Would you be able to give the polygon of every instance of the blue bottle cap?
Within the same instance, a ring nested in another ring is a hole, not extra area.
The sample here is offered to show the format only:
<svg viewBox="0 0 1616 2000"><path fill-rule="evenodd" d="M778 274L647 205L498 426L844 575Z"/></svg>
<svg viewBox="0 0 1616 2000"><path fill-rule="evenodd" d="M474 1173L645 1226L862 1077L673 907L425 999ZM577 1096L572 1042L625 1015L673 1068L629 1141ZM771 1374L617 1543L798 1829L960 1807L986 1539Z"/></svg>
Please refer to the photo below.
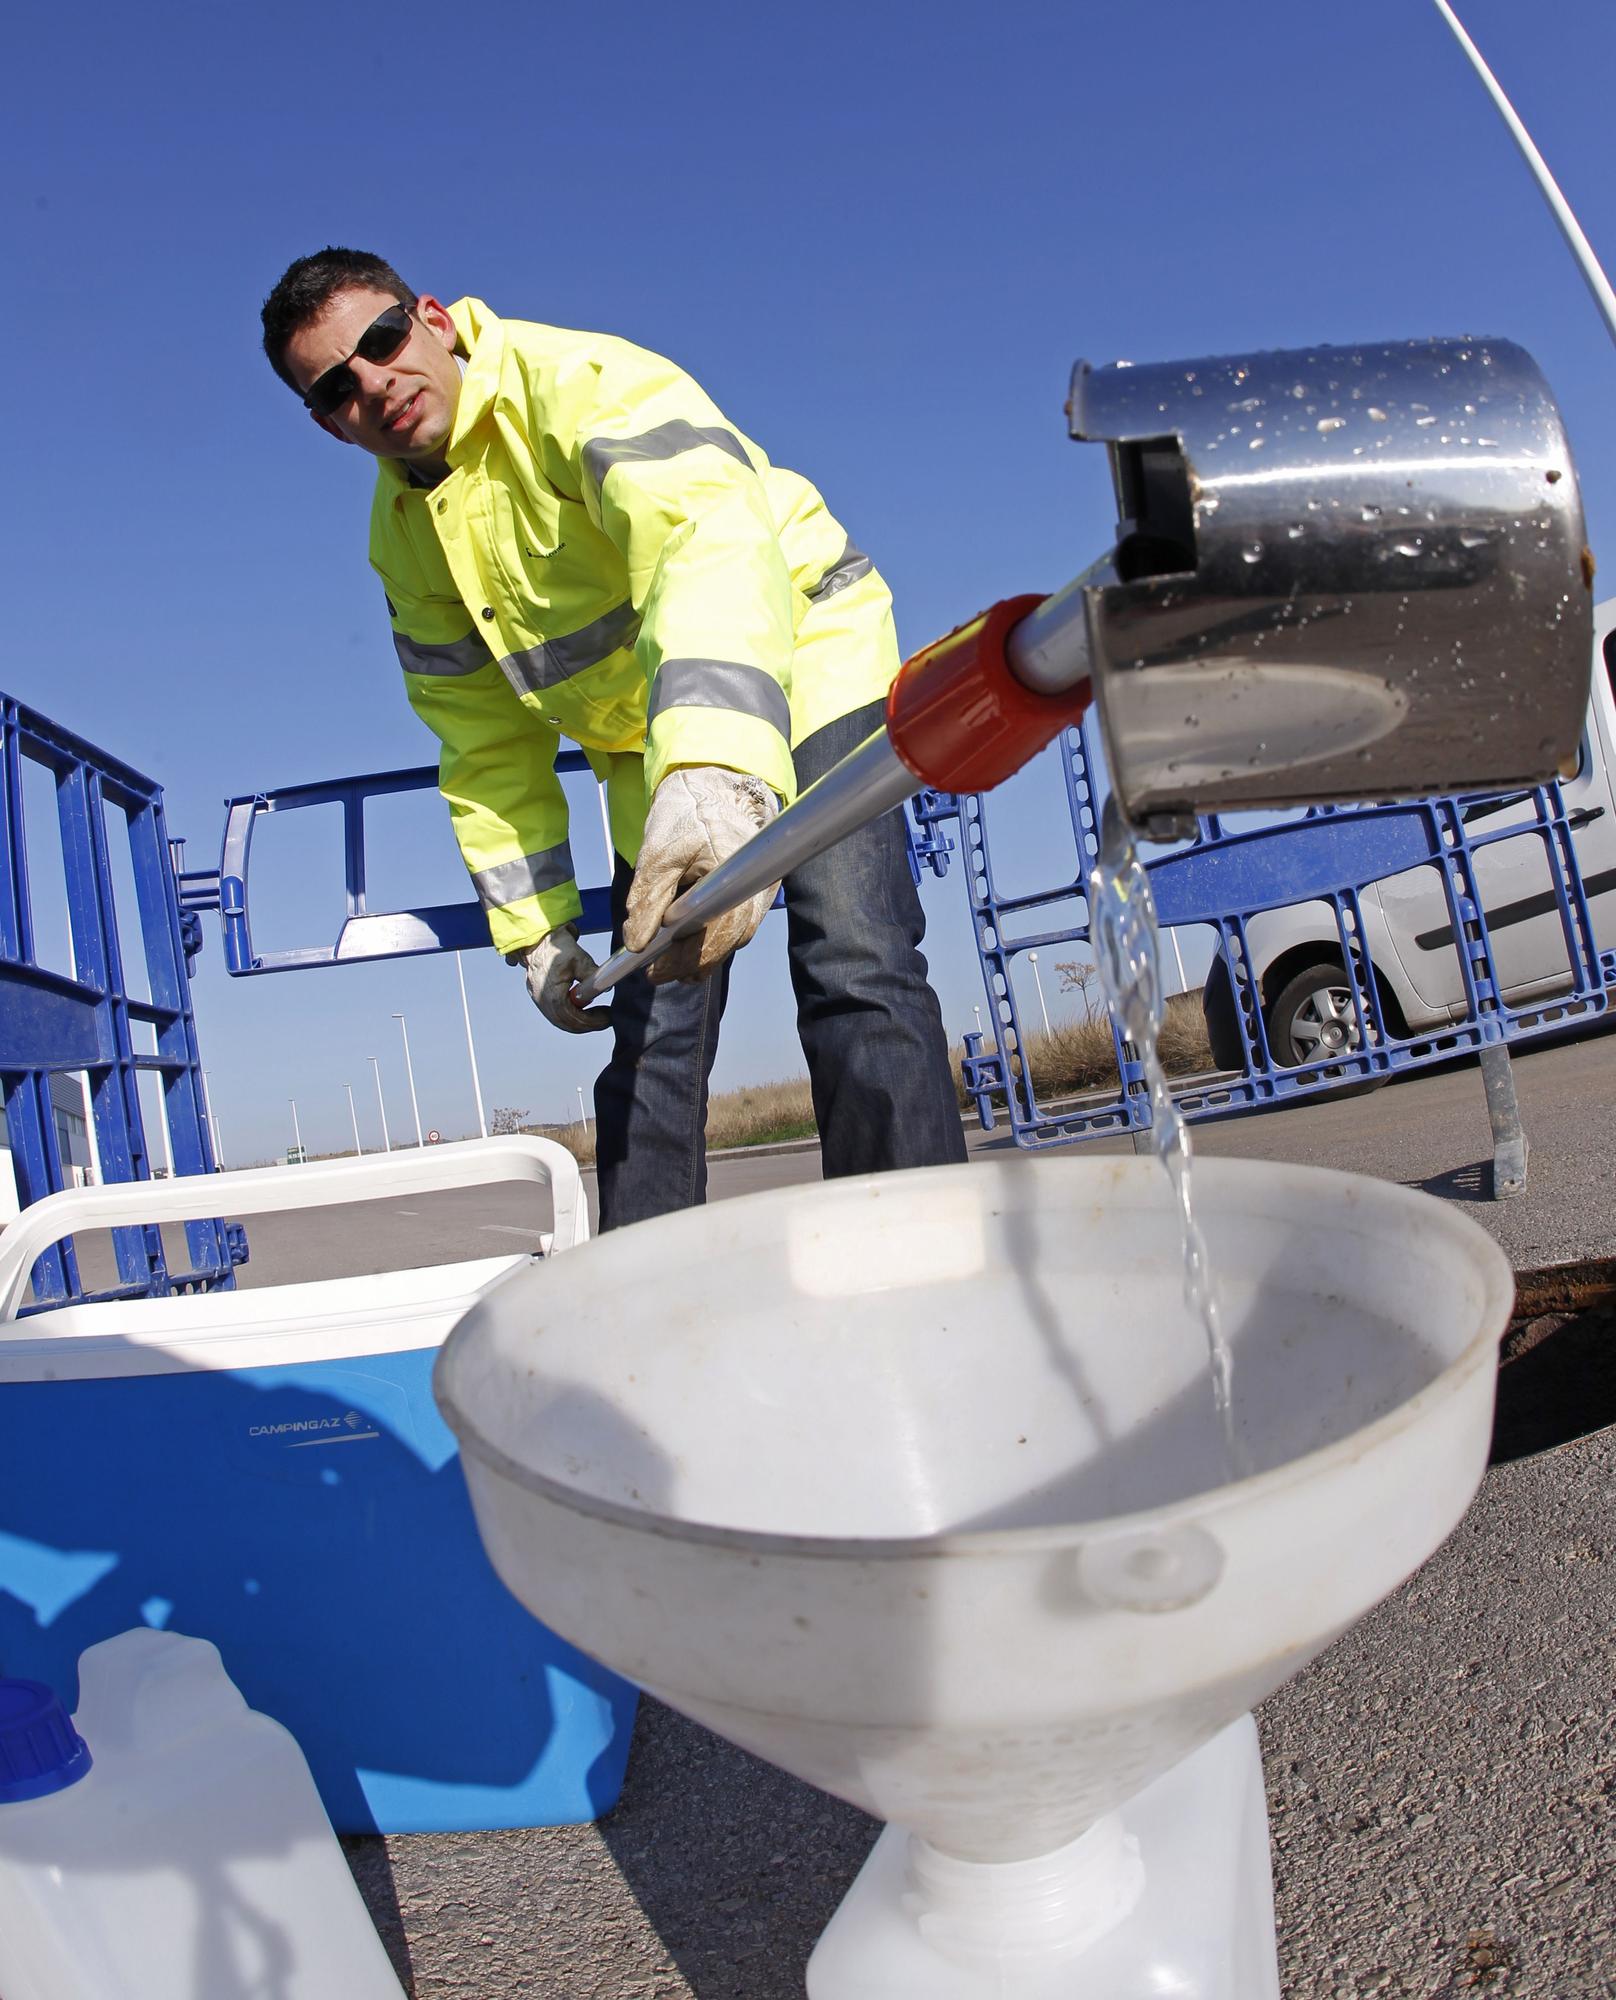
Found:
<svg viewBox="0 0 1616 2000"><path fill-rule="evenodd" d="M18 1678L0 1678L0 1803L17 1802L41 1797L69 1787L90 1771L92 1759L88 1746L74 1729L63 1703L51 1688L39 1682Z"/></svg>

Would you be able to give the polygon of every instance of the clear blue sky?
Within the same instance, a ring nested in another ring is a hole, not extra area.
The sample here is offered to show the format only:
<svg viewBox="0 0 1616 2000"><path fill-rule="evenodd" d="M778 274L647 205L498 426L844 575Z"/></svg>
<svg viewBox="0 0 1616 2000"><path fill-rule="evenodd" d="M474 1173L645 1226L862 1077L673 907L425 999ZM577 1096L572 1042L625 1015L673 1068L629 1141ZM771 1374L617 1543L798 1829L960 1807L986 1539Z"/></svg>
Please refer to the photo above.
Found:
<svg viewBox="0 0 1616 2000"><path fill-rule="evenodd" d="M290 258L330 241L378 249L423 291L480 294L500 312L622 333L679 359L772 457L811 476L893 585L906 650L1004 593L1057 587L1108 545L1112 516L1103 452L1065 442L1061 409L1072 359L1175 358L1268 346L1462 332L1510 336L1534 352L1566 410L1603 577L1616 576L1616 354L1533 184L1435 9L1421 0L1029 4L622 5L606 8L283 5L266 12L31 6L9 33L4 163L10 495L4 551L8 641L0 686L159 779L193 867L215 862L226 795L431 761L434 745L406 707L365 545L369 465L316 432L258 354L258 303ZM213 919L193 995L228 1164L266 1158L289 1143L292 1096L311 1148L350 1144L345 1082L354 1084L367 1147L379 1137L368 1055L380 1056L395 1133L411 1126L395 1009L407 1015L424 1120L453 1137L475 1128L454 968L448 957L231 981ZM1464 0L1460 12L1544 151L1593 242L1616 265L1616 189L1608 140L1616 22L1611 0ZM486 1101L565 1117L601 1053L542 1024L513 973L484 951L465 960ZM739 963L718 1083L799 1072L778 916ZM338 849L282 820L264 841L266 944L333 938L341 913ZM452 900L464 887L441 806L428 794L374 835L373 901ZM958 871L927 890L936 980L956 1036L982 999ZM1052 820L1026 779L999 810L1018 888L1037 883ZM591 804L577 852L599 859Z"/></svg>

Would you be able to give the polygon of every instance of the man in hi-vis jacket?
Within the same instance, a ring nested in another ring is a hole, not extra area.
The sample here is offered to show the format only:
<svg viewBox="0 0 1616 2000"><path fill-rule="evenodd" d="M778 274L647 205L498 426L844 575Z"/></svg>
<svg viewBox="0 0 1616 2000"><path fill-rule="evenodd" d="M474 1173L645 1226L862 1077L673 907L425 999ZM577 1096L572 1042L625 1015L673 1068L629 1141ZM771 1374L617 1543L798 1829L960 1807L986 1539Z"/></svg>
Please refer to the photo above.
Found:
<svg viewBox="0 0 1616 2000"><path fill-rule="evenodd" d="M440 786L497 950L525 966L529 991L546 1019L573 1033L611 1026L614 1052L594 1088L601 1227L618 1226L704 1199L706 1095L733 952L754 934L772 898L762 894L617 985L609 1007L576 1008L569 992L596 964L575 935L581 907L555 756L562 736L580 744L607 793L614 852L613 948L648 944L673 898L716 866L875 728L899 660L887 586L804 478L772 465L678 366L625 340L498 317L479 300L417 296L382 259L331 248L292 265L263 306L265 353L324 431L378 458L369 558L383 581L408 700L441 742ZM962 1131L938 1007L919 950L924 925L896 810L785 878L790 967L827 1176L964 1159Z"/></svg>

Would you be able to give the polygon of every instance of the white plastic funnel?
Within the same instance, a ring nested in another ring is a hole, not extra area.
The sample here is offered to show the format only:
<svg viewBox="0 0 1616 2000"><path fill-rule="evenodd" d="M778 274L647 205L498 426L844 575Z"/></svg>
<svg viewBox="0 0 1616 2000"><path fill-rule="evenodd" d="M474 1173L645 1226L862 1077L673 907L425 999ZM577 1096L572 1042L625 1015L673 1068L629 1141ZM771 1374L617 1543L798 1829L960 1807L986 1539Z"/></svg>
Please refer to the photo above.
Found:
<svg viewBox="0 0 1616 2000"><path fill-rule="evenodd" d="M1198 1161L1194 1187L1232 1346L1235 1423L1253 1474L1227 1484L1202 1330L1183 1305L1177 1218L1154 1160L1051 1158L912 1172L773 1192L664 1218L601 1239L478 1303L449 1338L435 1376L492 1558L509 1587L551 1627L673 1706L768 1759L969 1862L1012 1862L1058 1849L1240 1717L1417 1567L1463 1514L1486 1464L1498 1342L1513 1298L1509 1264L1482 1229L1430 1196L1346 1174L1258 1162Z"/></svg>

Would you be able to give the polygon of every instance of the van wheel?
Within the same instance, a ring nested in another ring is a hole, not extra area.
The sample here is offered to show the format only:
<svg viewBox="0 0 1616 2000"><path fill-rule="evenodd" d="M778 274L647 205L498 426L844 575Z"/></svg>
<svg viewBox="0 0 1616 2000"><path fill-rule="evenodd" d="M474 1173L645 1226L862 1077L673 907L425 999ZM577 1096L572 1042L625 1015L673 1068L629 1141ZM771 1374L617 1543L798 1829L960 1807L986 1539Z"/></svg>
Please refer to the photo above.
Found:
<svg viewBox="0 0 1616 2000"><path fill-rule="evenodd" d="M1300 971L1283 987L1267 1013L1269 1047L1276 1062L1289 1068L1329 1060L1356 1051L1362 1044L1350 985L1340 961L1321 961Z"/></svg>

